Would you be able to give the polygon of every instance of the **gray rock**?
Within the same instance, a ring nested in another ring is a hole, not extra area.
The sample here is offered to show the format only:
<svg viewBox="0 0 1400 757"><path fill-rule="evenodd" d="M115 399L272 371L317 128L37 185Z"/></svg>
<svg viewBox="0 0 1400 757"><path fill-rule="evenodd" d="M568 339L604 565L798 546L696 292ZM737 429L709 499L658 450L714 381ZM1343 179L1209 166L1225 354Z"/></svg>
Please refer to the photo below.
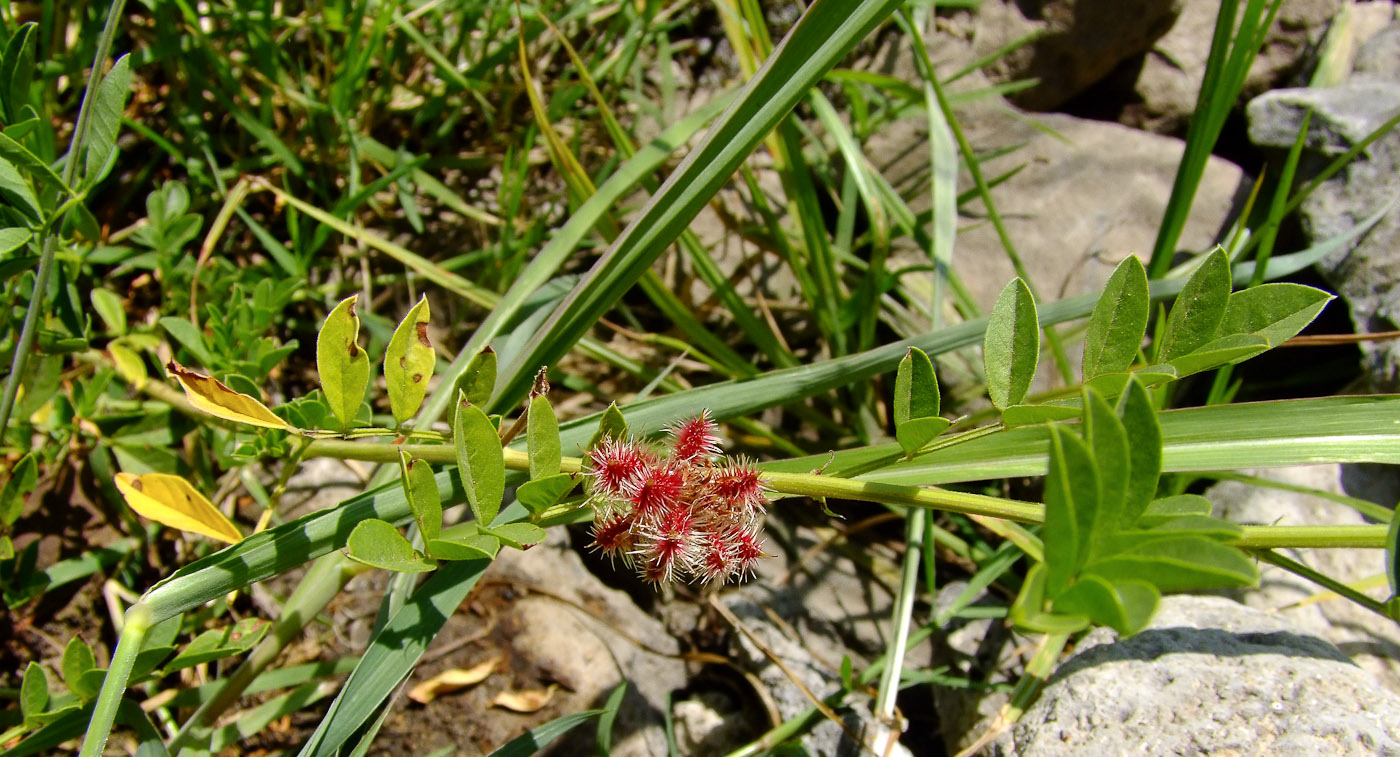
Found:
<svg viewBox="0 0 1400 757"><path fill-rule="evenodd" d="M1316 584L1280 568L1262 563L1260 586L1230 591L1229 595L1250 606L1278 614L1308 632L1337 646L1390 691L1400 695L1400 627L1343 598L1294 607L1297 603L1323 591ZM1322 496L1234 482L1222 482L1210 488L1205 494L1215 505L1217 515L1243 524L1314 525L1360 525L1367 522L1356 509ZM1396 469L1384 465L1366 469L1353 466L1317 465L1250 471L1252 475L1268 478L1289 486L1306 487L1325 494L1365 497L1369 494L1386 507L1395 505ZM1381 550L1322 550L1283 550L1284 554L1340 581L1353 582L1385 571L1385 553ZM1377 599L1384 599L1388 586L1371 592Z"/></svg>
<svg viewBox="0 0 1400 757"><path fill-rule="evenodd" d="M1378 81L1394 82L1400 79L1400 22L1392 22L1365 42L1357 52L1353 65L1353 74L1355 78L1372 78Z"/></svg>
<svg viewBox="0 0 1400 757"><path fill-rule="evenodd" d="M511 582L526 590L533 586L549 594L533 594L513 604L502 622L517 630L509 639L513 664L527 666L564 687L556 693L560 712L575 712L601 706L612 689L625 679L631 685L614 728L613 754L633 756L664 754L667 748L663 719L671 693L688 685L687 665L679 657L679 645L656 619L639 609L624 592L607 587L584 566L578 554L566 546L567 536L562 529L551 529L549 540L526 551L503 549L486 576L490 580ZM556 748L555 754L583 753L592 750L593 733L580 729L565 737Z"/></svg>
<svg viewBox="0 0 1400 757"><path fill-rule="evenodd" d="M1323 275L1348 304L1357 333L1383 332L1400 328L1400 239L1400 209L1393 204L1400 195L1400 130L1390 131L1314 192L1300 208L1305 231L1314 244L1350 231L1364 219L1389 206L1389 212L1355 244L1332 253L1318 264ZM1400 82L1362 77L1336 88L1275 90L1252 100L1247 108L1250 137L1257 145L1285 149L1292 144L1306 111L1313 111L1306 140L1309 153L1300 165L1301 180L1316 174L1334 155L1344 152L1400 110ZM1368 384L1374 391L1393 391L1400 383L1400 342L1394 339L1361 344Z"/></svg>
<svg viewBox="0 0 1400 757"><path fill-rule="evenodd" d="M1304 632L1286 620L1221 597L1167 597L1149 628L1128 639L1116 639L1114 633L1103 628L1090 633L1052 676L1038 700L1009 732L1003 733L990 750L993 755L1223 754L1302 754L1355 755L1400 754L1400 697L1384 689L1333 646Z"/></svg>

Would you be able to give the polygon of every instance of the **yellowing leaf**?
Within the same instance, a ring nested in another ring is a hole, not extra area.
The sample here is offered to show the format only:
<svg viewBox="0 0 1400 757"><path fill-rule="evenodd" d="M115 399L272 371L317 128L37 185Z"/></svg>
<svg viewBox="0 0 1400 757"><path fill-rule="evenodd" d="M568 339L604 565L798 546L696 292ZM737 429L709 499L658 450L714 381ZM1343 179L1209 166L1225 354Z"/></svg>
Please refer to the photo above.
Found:
<svg viewBox="0 0 1400 757"><path fill-rule="evenodd" d="M554 691L558 688L558 684L552 684L545 690L502 691L492 699L491 705L500 707L521 713L533 713L546 706L552 698Z"/></svg>
<svg viewBox="0 0 1400 757"><path fill-rule="evenodd" d="M450 669L414 686L408 694L409 698L421 704L426 704L441 695L448 694L479 683L487 678L495 671L502 659L500 655L496 655L469 669Z"/></svg>
<svg viewBox="0 0 1400 757"><path fill-rule="evenodd" d="M193 372L172 360L166 365L167 369L181 385L187 397L197 409L223 419L255 426L291 431L298 430L274 414L257 399L234 391L212 377Z"/></svg>
<svg viewBox="0 0 1400 757"><path fill-rule="evenodd" d="M165 474L151 473L138 476L126 472L115 475L115 483L131 508L144 517L180 530L196 533L230 543L238 543L243 537L239 530L198 491L181 477Z"/></svg>

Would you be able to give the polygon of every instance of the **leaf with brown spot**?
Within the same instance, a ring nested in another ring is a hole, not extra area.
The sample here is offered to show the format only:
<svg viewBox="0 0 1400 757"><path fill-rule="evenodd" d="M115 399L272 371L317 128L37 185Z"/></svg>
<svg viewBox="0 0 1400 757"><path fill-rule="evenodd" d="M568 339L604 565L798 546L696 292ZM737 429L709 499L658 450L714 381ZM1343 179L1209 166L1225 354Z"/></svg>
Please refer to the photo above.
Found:
<svg viewBox="0 0 1400 757"><path fill-rule="evenodd" d="M358 295L353 295L340 303L330 312L317 335L317 371L326 401L343 429L349 430L363 401L370 378L370 362L365 350L358 345L357 338L360 324L354 308Z"/></svg>
<svg viewBox="0 0 1400 757"><path fill-rule="evenodd" d="M200 534L231 543L238 543L243 537L240 531L196 489L181 477L167 474L150 473L139 476L123 472L115 475L115 484L133 510L144 517L177 529Z"/></svg>
<svg viewBox="0 0 1400 757"><path fill-rule="evenodd" d="M425 296L410 310L393 334L386 350L384 369L392 413L398 423L402 424L416 414L425 396L428 382L434 371L436 356L427 335L427 327L430 317L429 306Z"/></svg>
<svg viewBox="0 0 1400 757"><path fill-rule="evenodd" d="M502 660L502 656L498 654L468 669L453 668L442 672L414 686L408 693L410 699L421 704L427 704L439 696L455 692L482 682L494 672Z"/></svg>
<svg viewBox="0 0 1400 757"><path fill-rule="evenodd" d="M526 714L536 712L548 704L559 684L551 684L547 689L539 690L503 691L497 694L491 701L491 705Z"/></svg>
<svg viewBox="0 0 1400 757"><path fill-rule="evenodd" d="M244 424L294 432L298 429L277 416L258 399L235 391L213 378L190 370L172 360L166 366L171 375L180 383L188 399L197 409L222 419Z"/></svg>

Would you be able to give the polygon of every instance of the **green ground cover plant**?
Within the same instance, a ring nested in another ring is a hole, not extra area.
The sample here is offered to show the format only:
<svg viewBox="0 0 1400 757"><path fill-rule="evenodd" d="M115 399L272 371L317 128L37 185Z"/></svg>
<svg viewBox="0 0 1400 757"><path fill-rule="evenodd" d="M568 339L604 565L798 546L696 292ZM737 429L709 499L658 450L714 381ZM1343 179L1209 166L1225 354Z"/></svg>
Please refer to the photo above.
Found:
<svg viewBox="0 0 1400 757"><path fill-rule="evenodd" d="M293 9L118 0L108 7L0 11L0 265L6 272L0 355L10 367L0 405L8 477L0 496L0 586L10 613L99 575L113 613L110 660L77 635L63 648L58 688L38 662L18 674L0 739L6 755L38 754L81 741L80 754L101 755L113 733L149 754L232 750L282 717L314 707L322 714L299 744L301 754L365 753L426 648L501 552L542 543L552 528L586 529L594 546L657 586L691 580L714 599L763 559L762 525L799 509L855 503L904 521L886 655L859 671L846 661L842 691L740 748L740 755L777 749L855 698L868 698L893 739L898 690L923 672L903 667L905 650L969 607L974 590L935 614L925 602L939 584L939 548L961 556L972 586L1005 588L1004 618L1041 641L1000 720L1009 724L1026 707L1072 637L1095 625L1131 635L1148 624L1162 594L1254 584L1259 559L1291 569L1395 622L1399 529L1390 509L1356 501L1373 526L1246 526L1218 518L1190 485L1241 469L1318 462L1400 463L1400 397L1328 397L1233 404L1233 367L1293 339L1334 299L1327 291L1282 280L1365 232L1385 208L1342 237L1310 249L1276 251L1273 231L1321 180L1294 187L1295 148L1266 208L1246 208L1230 237L1179 265L1177 242L1203 169L1279 3L1223 2L1204 88L1158 243L1146 265L1129 255L1098 294L1049 302L1026 273L997 209L994 177L959 125L959 105L1014 90L960 88L964 72L938 73L922 40L934 3L817 0L777 36L756 2L331 4ZM48 565L17 527L29 495L65 467L79 472L120 535ZM391 572L368 646L343 660L288 666L278 658L358 573ZM795 300L778 313L721 265L690 225L723 192L737 193L750 214L725 223L793 277ZM1018 273L982 315L956 274L957 211L980 202ZM928 126L927 213L918 214L863 153L869 137L904 118ZM287 517L283 497L298 465L319 457L376 465L363 494L301 517ZM1390 599L1383 602L1274 551L1312 547L1388 550ZM592 719L605 754L622 689L599 709L566 714L497 747L500 754L527 754ZM855 68L859 45L890 32L914 50L917 85ZM737 70L696 107L683 106L674 70L704 67L721 39ZM272 619L238 604L252 585L306 568ZM707 295L668 282L657 263L680 264ZM218 722L244 695L269 694L233 726ZM896 269L895 243L913 242L928 264ZM1213 386L1204 405L1184 406L1190 377ZM1027 475L1044 481L1023 500L1004 482ZM947 392L948 374L970 375L975 391ZM1038 373L1051 373L1051 391L1032 391ZM197 666L204 685L178 685ZM931 273L932 298L912 282Z"/></svg>

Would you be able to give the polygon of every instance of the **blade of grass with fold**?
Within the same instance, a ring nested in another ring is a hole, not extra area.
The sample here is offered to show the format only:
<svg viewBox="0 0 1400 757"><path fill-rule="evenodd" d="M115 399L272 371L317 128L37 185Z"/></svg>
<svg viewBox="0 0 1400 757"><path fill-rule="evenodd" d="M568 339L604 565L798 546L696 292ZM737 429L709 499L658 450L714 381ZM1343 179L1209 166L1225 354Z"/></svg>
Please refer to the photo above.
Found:
<svg viewBox="0 0 1400 757"><path fill-rule="evenodd" d="M504 366L491 409L513 406L526 391L535 370L541 365L554 363L631 287L733 174L736 168L805 94L807 90L893 11L899 0L815 0L703 140L680 165L632 223L537 332L521 353Z"/></svg>

